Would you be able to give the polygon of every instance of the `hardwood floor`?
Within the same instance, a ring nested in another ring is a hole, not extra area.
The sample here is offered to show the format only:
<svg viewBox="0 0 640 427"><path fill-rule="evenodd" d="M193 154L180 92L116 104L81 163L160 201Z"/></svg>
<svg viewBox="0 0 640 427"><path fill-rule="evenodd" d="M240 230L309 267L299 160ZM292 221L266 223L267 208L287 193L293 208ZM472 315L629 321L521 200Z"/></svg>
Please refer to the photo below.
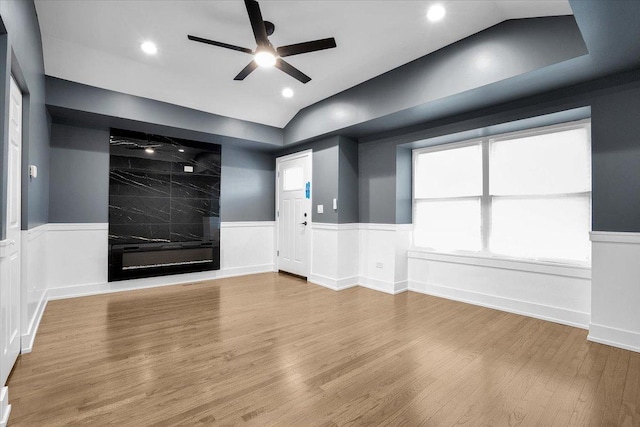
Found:
<svg viewBox="0 0 640 427"><path fill-rule="evenodd" d="M586 341L585 330L410 292L392 296L358 287L336 292L288 276L271 273L229 279L49 302L32 353L21 356L8 383L12 410L9 426L70 426L79 425L156 426L226 424L269 426L397 425L493 425L580 426L591 425L640 426L640 354Z"/></svg>

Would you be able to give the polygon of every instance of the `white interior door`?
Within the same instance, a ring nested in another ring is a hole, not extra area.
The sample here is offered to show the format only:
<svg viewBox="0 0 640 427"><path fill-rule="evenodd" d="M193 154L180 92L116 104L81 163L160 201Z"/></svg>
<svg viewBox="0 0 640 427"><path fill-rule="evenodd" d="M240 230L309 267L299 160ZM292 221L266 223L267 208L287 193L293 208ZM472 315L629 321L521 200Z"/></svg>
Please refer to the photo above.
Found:
<svg viewBox="0 0 640 427"><path fill-rule="evenodd" d="M7 173L7 185L6 240L8 244L8 249L3 268L5 270L3 279L0 285L0 303L2 307L2 329L1 334L2 356L0 385L4 385L20 351L20 250L21 210L21 160L22 138L22 94L15 81L11 77L10 90L9 124L8 168Z"/></svg>
<svg viewBox="0 0 640 427"><path fill-rule="evenodd" d="M311 198L312 156L311 150L276 159L277 181L277 211L276 215L278 234L278 246L277 251L278 269L284 271L306 277L309 273L310 234L311 214Z"/></svg>

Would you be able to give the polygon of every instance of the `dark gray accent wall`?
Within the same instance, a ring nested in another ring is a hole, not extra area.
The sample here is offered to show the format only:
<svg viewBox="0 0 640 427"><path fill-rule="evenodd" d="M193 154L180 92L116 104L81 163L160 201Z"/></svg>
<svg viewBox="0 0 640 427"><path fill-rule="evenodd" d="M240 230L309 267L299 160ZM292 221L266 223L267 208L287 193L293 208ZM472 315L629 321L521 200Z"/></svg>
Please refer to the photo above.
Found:
<svg viewBox="0 0 640 427"><path fill-rule="evenodd" d="M573 16L561 16L507 21L409 63L301 110L285 128L285 146L343 130L343 135L350 135L354 126L365 124L369 132L395 128L447 116L454 113L512 99L516 96L526 95L549 88L548 74L524 77L529 73L572 59L586 55L588 51ZM560 68L551 71L551 80L559 83L582 77L579 73L565 75ZM522 75L520 85L515 85L512 79ZM381 117L385 123L376 123Z"/></svg>
<svg viewBox="0 0 640 427"><path fill-rule="evenodd" d="M213 142L209 139L214 138L216 143L246 146L258 149L279 149L283 143L283 131L278 128L217 115L145 98L85 85L47 76L47 104L52 110L57 120L68 118L94 123L109 127L120 127L135 131L162 133L150 128L155 125L173 129L188 130L200 135L183 136L175 135L176 137ZM137 122L137 129L128 129L131 121ZM124 123L120 119L127 119Z"/></svg>
<svg viewBox="0 0 640 427"><path fill-rule="evenodd" d="M514 101L425 124L417 127L380 135L380 139L362 143L359 147L360 189L360 222L381 223L408 223L411 201L406 192L410 191L410 177L406 172L409 149L454 142L467 139L591 117L592 129L592 164L593 198L592 218L593 230L633 232L640 232L640 154L640 96L640 69Z"/></svg>
<svg viewBox="0 0 640 427"><path fill-rule="evenodd" d="M640 232L640 81L614 89L594 99L592 105L592 176L593 188L592 211L593 229L601 231L615 231Z"/></svg>
<svg viewBox="0 0 640 427"><path fill-rule="evenodd" d="M95 129L57 124L52 125L51 142L51 168L49 206L49 222L56 223L108 223L109 153L109 129Z"/></svg>
<svg viewBox="0 0 640 427"><path fill-rule="evenodd" d="M23 103L23 125L22 228L28 229L47 222L48 218L49 172L49 119L45 106L45 89L44 66L40 30L33 0L23 1L0 1L0 16L7 34L6 39L2 40L0 75L0 92L3 118L1 138L2 148L2 177L6 172L6 154L8 133L7 120L8 95L10 74L14 74L19 85L25 96ZM38 166L38 178L29 180L27 172L29 163ZM6 184L3 178L1 207L4 213L6 206Z"/></svg>
<svg viewBox="0 0 640 427"><path fill-rule="evenodd" d="M313 166L312 195L312 218L313 222L338 224L338 212L332 209L333 198L339 198L339 137L334 137L326 143L313 149ZM323 205L323 214L317 212L317 205Z"/></svg>
<svg viewBox="0 0 640 427"><path fill-rule="evenodd" d="M342 136L328 138L287 148L277 153L276 157L311 149L313 153L312 160L313 175L312 180L312 222L335 224L342 223L357 223L359 218L358 167L358 145L356 141ZM333 210L333 198L338 200L338 210ZM323 204L323 213L319 214L316 207Z"/></svg>
<svg viewBox="0 0 640 427"><path fill-rule="evenodd" d="M224 146L222 146L222 167L220 208L221 212L221 221L275 221L275 162L272 154L245 150L239 150Z"/></svg>
<svg viewBox="0 0 640 427"><path fill-rule="evenodd" d="M396 213L395 224L412 224L412 150L407 148L397 147L396 152L396 204Z"/></svg>
<svg viewBox="0 0 640 427"><path fill-rule="evenodd" d="M4 28L2 21L2 16L0 16L0 118L0 178L0 211L0 240L6 239L6 225L7 197L7 179L5 179L8 168L8 133L9 119L8 115L9 101L9 81L6 77L10 72L10 57L9 40Z"/></svg>
<svg viewBox="0 0 640 427"><path fill-rule="evenodd" d="M358 174L359 170L358 163L358 146L356 141L344 137L340 137L339 142L339 156L338 160L339 170L338 195L338 223L357 223L359 220L359 209Z"/></svg>
<svg viewBox="0 0 640 427"><path fill-rule="evenodd" d="M396 144L392 142L373 142L359 145L359 222L366 223L387 223L394 224L396 220Z"/></svg>

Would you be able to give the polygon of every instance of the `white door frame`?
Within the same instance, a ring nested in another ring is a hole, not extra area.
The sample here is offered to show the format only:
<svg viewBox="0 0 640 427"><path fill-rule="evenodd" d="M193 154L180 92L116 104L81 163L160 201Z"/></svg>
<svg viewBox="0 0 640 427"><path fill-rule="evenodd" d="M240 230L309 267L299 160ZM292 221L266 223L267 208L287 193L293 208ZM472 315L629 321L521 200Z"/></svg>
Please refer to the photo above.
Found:
<svg viewBox="0 0 640 427"><path fill-rule="evenodd" d="M20 100L19 112L20 118L18 162L14 162L15 168L11 166L12 134L11 127L8 133L8 162L6 174L1 177L8 183L7 193L6 216L2 219L6 225L7 234L4 241L0 241L0 281L4 282L4 286L9 286L9 295L13 292L15 296L15 301L10 295L8 301L0 301L3 306L3 310L7 318L0 319L2 351L0 358L0 371L2 375L2 384L0 384L0 425L5 426L11 410L11 406L8 402L8 388L5 382L11 372L15 362L21 353L22 323L21 313L22 307L22 288L21 265L24 254L21 243L22 233L21 226L22 204L22 154L24 147L24 135L25 131L24 114L24 92L17 81L11 72L9 86L9 109L13 108L13 96L18 92ZM17 268L17 284L11 280L11 262L12 254L17 254ZM16 325L11 332L8 327L12 315ZM17 182L18 194L12 194L13 186ZM11 345L11 353L5 352L5 345ZM9 110L8 115L10 119L13 111ZM15 205L15 212L10 208ZM15 222L11 219L15 215ZM16 228L11 226L16 224ZM9 336L4 336L5 332Z"/></svg>
<svg viewBox="0 0 640 427"><path fill-rule="evenodd" d="M274 250L275 268L277 272L279 269L279 259L278 250L280 246L280 224L278 214L280 200L279 183L279 173L280 165L282 162L304 157L309 157L311 161L309 162L310 166L310 180L311 184L310 201L310 209L308 223L309 221L308 229L312 231L313 201L313 150L311 149L306 150L287 155L276 157L275 191L276 195L274 216L276 225L275 230L275 246ZM307 239L307 268L306 277L308 278L311 272L311 233L309 233L309 237Z"/></svg>

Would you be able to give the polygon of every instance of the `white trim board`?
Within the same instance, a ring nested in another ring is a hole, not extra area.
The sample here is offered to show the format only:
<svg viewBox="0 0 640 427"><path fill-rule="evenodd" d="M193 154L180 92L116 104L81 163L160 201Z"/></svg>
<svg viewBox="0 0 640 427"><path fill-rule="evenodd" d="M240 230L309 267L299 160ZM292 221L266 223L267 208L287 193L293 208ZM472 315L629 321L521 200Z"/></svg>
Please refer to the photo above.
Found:
<svg viewBox="0 0 640 427"><path fill-rule="evenodd" d="M388 282L372 278L364 277L361 276L359 279L359 286L372 290L392 295L396 295L400 293L407 292L409 289L407 280L399 281L394 283L392 282Z"/></svg>
<svg viewBox="0 0 640 427"><path fill-rule="evenodd" d="M640 244L640 233L634 232L617 232L595 231L590 232L590 240L593 242L623 243L631 243Z"/></svg>
<svg viewBox="0 0 640 427"><path fill-rule="evenodd" d="M2 386L0 390L0 427L6 427L7 425L11 410L11 406L8 402L8 387Z"/></svg>
<svg viewBox="0 0 640 427"><path fill-rule="evenodd" d="M307 279L308 282L331 289L331 290L338 291L358 286L358 277L351 277L339 279L333 279L329 277L317 274L311 273Z"/></svg>
<svg viewBox="0 0 640 427"><path fill-rule="evenodd" d="M475 255L450 254L411 249L408 252L408 259L418 259L486 267L518 271L522 271L545 274L560 276L575 277L585 279L591 279L591 267L581 266L575 266L533 261L501 258L497 258Z"/></svg>
<svg viewBox="0 0 640 427"><path fill-rule="evenodd" d="M421 282L415 281L409 281L409 291L425 294L494 309L562 324L583 329L589 329L590 314L571 310L507 298L479 293ZM424 289L417 289L418 285Z"/></svg>
<svg viewBox="0 0 640 427"><path fill-rule="evenodd" d="M624 349L636 352L640 352L640 333L609 327L602 325L591 323L589 327L589 334L587 338L590 341Z"/></svg>
<svg viewBox="0 0 640 427"><path fill-rule="evenodd" d="M238 221L238 222L220 222L220 228L234 228L255 227L275 227L276 224L275 221L241 221L243 222Z"/></svg>
<svg viewBox="0 0 640 427"><path fill-rule="evenodd" d="M46 228L47 231L76 231L99 230L108 230L108 223L49 223L41 225Z"/></svg>
<svg viewBox="0 0 640 427"><path fill-rule="evenodd" d="M167 286L186 284L254 274L270 272L275 272L274 264L268 264L236 268L232 268L225 270L213 270L202 272L188 273L119 281L77 285L68 287L54 288L48 290L48 301L112 293Z"/></svg>
<svg viewBox="0 0 640 427"><path fill-rule="evenodd" d="M29 353L32 351L36 335L48 302L48 293L46 290L42 298L37 307L35 316L34 317L27 332L22 334L21 339L21 354Z"/></svg>

